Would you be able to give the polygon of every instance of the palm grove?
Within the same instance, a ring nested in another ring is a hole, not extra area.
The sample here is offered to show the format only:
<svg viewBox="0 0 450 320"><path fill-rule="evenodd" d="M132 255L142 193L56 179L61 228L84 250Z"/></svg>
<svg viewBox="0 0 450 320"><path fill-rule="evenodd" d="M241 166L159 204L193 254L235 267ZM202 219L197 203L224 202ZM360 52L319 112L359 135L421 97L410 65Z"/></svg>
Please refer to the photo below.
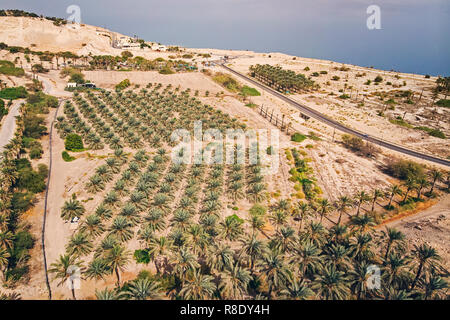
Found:
<svg viewBox="0 0 450 320"><path fill-rule="evenodd" d="M193 120L202 119L205 128L246 128L244 124L190 96L190 91L151 83L138 92L127 91L75 94L73 101L64 106L64 115L58 118L57 129L63 138L71 134L82 135L90 149L110 148L112 152L90 177L84 187L87 194L100 194L103 200L93 209L87 209L74 192L61 209L61 217L66 220L81 217L81 224L68 241L65 254L52 264L49 271L58 285L63 285L71 274L70 266L80 266L83 281L91 280L98 284L103 279L115 279L115 286L95 291L96 299L389 299L426 299L445 298L448 272L440 265L441 258L435 249L424 243L410 247L402 233L392 228L381 232L374 230L374 219L367 213L355 216L346 226L340 222L328 229L322 223L323 216L333 208L326 198L296 203L290 200L269 201L261 164L206 165L202 164L188 165L170 161L171 133L176 128L193 129ZM374 265L381 270L382 285L379 289L368 288L368 267ZM134 280L123 281L123 274L135 261L142 270ZM251 203L251 209L245 214L240 214L238 206L242 201ZM140 249L132 251L128 248L133 241L138 241ZM342 204L343 210L349 206L350 200ZM226 208L237 213L225 215ZM74 289L71 297L77 298Z"/></svg>

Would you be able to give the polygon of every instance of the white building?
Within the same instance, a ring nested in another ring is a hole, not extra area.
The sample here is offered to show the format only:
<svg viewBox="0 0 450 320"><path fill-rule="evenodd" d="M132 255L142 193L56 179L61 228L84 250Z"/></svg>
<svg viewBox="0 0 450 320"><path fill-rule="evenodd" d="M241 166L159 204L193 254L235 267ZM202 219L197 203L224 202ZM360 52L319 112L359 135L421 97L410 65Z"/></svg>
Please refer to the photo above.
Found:
<svg viewBox="0 0 450 320"><path fill-rule="evenodd" d="M77 87L77 83L73 82L69 82L68 84L67 82L67 87L70 88L72 88Z"/></svg>

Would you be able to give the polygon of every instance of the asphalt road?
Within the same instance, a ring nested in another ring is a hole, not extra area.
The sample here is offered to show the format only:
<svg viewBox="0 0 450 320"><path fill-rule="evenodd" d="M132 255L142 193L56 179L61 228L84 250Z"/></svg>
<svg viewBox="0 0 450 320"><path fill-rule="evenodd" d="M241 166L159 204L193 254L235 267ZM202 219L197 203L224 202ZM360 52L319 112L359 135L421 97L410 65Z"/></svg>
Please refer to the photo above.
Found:
<svg viewBox="0 0 450 320"><path fill-rule="evenodd" d="M10 108L9 108L8 113L4 118L0 130L0 155L2 151L3 153L4 148L14 136L16 125L16 118L19 114L20 105L25 101L21 100L15 100Z"/></svg>
<svg viewBox="0 0 450 320"><path fill-rule="evenodd" d="M391 143L345 126L340 123L309 107L301 104L274 90L222 64L219 64L226 70L240 77L271 94L292 105L304 114L322 122L338 130L361 138L362 139L388 149L402 153L407 155L429 161L438 164L450 167L450 161L437 157L419 152L402 146Z"/></svg>

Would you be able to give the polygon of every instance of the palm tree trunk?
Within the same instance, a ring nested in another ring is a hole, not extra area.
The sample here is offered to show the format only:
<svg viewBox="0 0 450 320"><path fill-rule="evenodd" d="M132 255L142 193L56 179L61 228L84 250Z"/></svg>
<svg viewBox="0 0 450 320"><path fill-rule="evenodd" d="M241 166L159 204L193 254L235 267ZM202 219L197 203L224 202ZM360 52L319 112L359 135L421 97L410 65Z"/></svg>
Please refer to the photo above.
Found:
<svg viewBox="0 0 450 320"><path fill-rule="evenodd" d="M72 290L71 288L73 300L76 300L75 291L74 287L73 286L73 282L72 285Z"/></svg>
<svg viewBox="0 0 450 320"><path fill-rule="evenodd" d="M391 242L388 243L388 244L384 258L384 260L386 260L390 250L391 246Z"/></svg>
<svg viewBox="0 0 450 320"><path fill-rule="evenodd" d="M420 276L422 269L423 265L422 262L419 266L416 276L411 286L411 289L409 290L413 290Z"/></svg>
<svg viewBox="0 0 450 320"><path fill-rule="evenodd" d="M375 197L372 204L371 212L372 211L373 213L375 205L377 199Z"/></svg>
<svg viewBox="0 0 450 320"><path fill-rule="evenodd" d="M119 288L120 284L120 274L118 269L116 266L115 271L117 279L117 285Z"/></svg>
<svg viewBox="0 0 450 320"><path fill-rule="evenodd" d="M394 196L394 193L392 193L389 201L388 208L392 207L391 206L392 201Z"/></svg>
<svg viewBox="0 0 450 320"><path fill-rule="evenodd" d="M404 196L403 202L405 202L408 196L408 194L410 190L407 190L406 194L405 192L405 198Z"/></svg>
<svg viewBox="0 0 450 320"><path fill-rule="evenodd" d="M359 217L360 211L361 202L358 203L357 212L357 217Z"/></svg>

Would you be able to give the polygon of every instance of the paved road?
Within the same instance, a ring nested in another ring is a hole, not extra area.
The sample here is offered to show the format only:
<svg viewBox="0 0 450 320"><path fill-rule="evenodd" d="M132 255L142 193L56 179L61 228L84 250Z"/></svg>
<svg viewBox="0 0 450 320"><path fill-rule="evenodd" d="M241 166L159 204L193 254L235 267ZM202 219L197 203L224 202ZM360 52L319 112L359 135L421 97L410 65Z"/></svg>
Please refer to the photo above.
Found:
<svg viewBox="0 0 450 320"><path fill-rule="evenodd" d="M366 134L362 132L349 128L317 111L311 108L301 104L270 88L236 71L222 64L221 65L222 67L232 73L242 78L260 88L297 108L301 112L306 115L316 119L328 125L345 133L351 134L362 139L383 147L411 156L432 162L438 164L450 167L450 161L437 157L419 152L399 145L394 144Z"/></svg>
<svg viewBox="0 0 450 320"><path fill-rule="evenodd" d="M16 118L19 114L20 105L25 101L23 100L15 100L12 105L9 109L8 113L3 119L2 124L0 130L0 155L2 151L3 153L4 148L14 136L15 131L16 127Z"/></svg>

